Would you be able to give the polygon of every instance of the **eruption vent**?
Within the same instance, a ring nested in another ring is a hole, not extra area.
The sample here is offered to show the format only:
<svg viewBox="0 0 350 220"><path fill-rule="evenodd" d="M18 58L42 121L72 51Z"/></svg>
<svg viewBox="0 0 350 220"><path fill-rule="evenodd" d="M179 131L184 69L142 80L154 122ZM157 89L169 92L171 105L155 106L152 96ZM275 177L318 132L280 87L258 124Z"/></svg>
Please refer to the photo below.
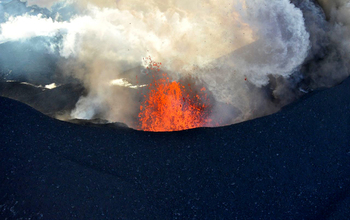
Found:
<svg viewBox="0 0 350 220"><path fill-rule="evenodd" d="M209 106L204 86L197 95L191 88L189 83L187 88L179 82L171 81L167 75L163 73L163 77L157 80L155 79L149 86L150 90L148 96L145 95L146 100L141 104L139 116L141 125L140 124L140 129L147 131L175 131L188 129L205 126L211 121L208 117L209 113Z"/></svg>

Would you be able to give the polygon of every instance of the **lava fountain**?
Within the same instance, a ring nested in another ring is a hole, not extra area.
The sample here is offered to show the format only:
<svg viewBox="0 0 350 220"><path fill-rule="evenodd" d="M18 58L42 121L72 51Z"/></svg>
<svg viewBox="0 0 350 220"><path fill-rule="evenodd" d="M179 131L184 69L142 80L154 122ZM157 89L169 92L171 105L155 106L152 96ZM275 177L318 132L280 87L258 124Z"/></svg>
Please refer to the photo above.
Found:
<svg viewBox="0 0 350 220"><path fill-rule="evenodd" d="M171 81L166 74L162 74L161 78L157 80L154 76L152 82L149 86L149 94L144 96L145 99L140 106L140 110L139 117L141 130L157 132L168 131L173 131L184 130L199 127L203 127L209 124L212 120L209 118L210 106L207 96L205 87L203 87L198 91L191 90L191 84L184 85L179 82Z"/></svg>

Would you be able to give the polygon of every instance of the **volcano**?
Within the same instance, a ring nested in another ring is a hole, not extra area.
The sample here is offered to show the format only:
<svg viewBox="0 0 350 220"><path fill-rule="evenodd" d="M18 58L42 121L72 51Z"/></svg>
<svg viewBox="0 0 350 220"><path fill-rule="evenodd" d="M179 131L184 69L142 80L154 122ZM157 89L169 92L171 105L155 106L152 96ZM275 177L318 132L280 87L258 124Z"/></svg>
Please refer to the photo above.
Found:
<svg viewBox="0 0 350 220"><path fill-rule="evenodd" d="M153 1L127 0L112 1L82 0L44 1L36 0L7 0L0 3L0 219L279 219L350 219L350 78L350 6L347 0L228 0L206 1L199 0Z"/></svg>
<svg viewBox="0 0 350 220"><path fill-rule="evenodd" d="M214 218L232 219L237 218L267 219L271 218L310 219L348 219L350 215L349 209L350 201L350 101L350 78L340 85L330 89L313 93L273 115L234 125L218 128L200 128L179 132L159 133L139 131L128 128L117 129L100 125L96 127L78 125L55 120L21 103L5 98L0 98L0 137L1 143L0 173L3 178L0 188L1 219L36 218L53 219L59 216L63 218L85 218L140 219L145 218L160 219L193 218L197 219Z"/></svg>

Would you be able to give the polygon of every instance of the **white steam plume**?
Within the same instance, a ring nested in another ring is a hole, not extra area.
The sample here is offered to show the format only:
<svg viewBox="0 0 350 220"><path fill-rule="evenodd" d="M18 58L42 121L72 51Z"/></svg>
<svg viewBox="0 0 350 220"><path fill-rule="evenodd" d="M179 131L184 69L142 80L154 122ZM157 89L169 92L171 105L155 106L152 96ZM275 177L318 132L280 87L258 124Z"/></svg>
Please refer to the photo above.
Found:
<svg viewBox="0 0 350 220"><path fill-rule="evenodd" d="M28 6L36 4L42 7L53 7L51 16L30 13L10 15L0 26L0 44L16 41L23 42L40 37L44 37L49 51L60 56L59 69L68 76L72 76L80 80L88 90L87 96L81 97L71 115L75 118L89 119L99 117L112 121L121 121L135 128L135 118L140 103L137 95L133 90L120 86L113 86L110 82L123 79L133 82L136 76L145 74L141 59L150 56L157 62L162 62L162 66L175 80L186 75L191 75L204 83L212 94L215 101L212 118L221 120L223 124L237 122L272 113L299 96L299 86L314 88L321 86L330 86L349 75L347 69L341 69L338 74L329 74L329 69L339 64L334 57L340 57L343 67L349 59L347 54L349 45L348 38L342 39L338 35L349 36L349 14L348 5L343 1L318 1L326 10L329 22L322 16L322 12L312 1L284 0L275 1L265 0L225 0L211 1L153 0L143 1L137 0L101 1L95 0L55 1L28 0ZM325 52L327 62L321 63L315 58L321 49L332 48L346 48ZM327 24L328 28L323 29L318 23ZM225 108L218 103L226 103Z"/></svg>

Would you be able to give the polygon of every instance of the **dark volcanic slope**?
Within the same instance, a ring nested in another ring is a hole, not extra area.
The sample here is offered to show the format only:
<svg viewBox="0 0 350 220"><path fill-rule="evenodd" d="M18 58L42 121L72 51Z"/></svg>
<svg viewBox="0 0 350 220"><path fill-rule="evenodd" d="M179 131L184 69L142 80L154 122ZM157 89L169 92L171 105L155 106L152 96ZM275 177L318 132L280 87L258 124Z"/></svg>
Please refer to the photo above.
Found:
<svg viewBox="0 0 350 220"><path fill-rule="evenodd" d="M86 93L85 89L82 85L78 84L69 84L63 85L53 89L38 88L30 85L24 84L19 83L21 82L0 82L0 96L11 98L27 104L41 112L48 115L53 117L56 115L65 111L71 111L74 107L80 96Z"/></svg>
<svg viewBox="0 0 350 220"><path fill-rule="evenodd" d="M1 155L0 164L0 214L1 218L64 219L76 218L83 219L235 219L259 219L350 219L350 78L335 88L313 94L274 115L235 125L221 128L201 129L172 133L148 133L124 129L114 130L110 128L86 127L54 120L18 102L1 97L0 120Z"/></svg>

